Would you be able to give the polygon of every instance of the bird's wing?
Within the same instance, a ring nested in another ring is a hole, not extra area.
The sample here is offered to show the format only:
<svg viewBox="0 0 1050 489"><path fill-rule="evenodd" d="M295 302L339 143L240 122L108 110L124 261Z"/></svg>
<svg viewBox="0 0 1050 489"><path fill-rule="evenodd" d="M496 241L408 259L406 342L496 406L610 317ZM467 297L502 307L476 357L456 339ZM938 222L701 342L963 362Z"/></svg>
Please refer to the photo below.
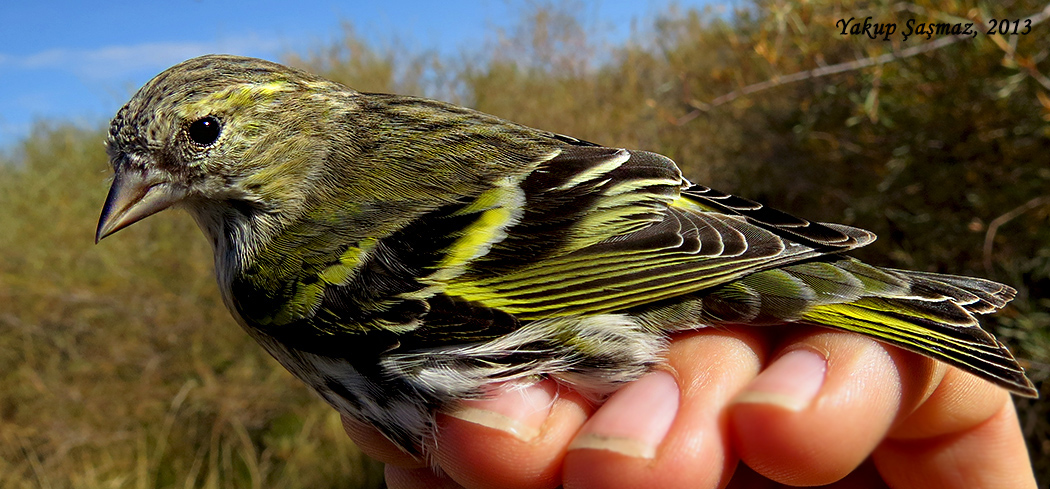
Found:
<svg viewBox="0 0 1050 489"><path fill-rule="evenodd" d="M806 221L754 202L700 186L689 186L671 160L658 154L594 146L571 146L539 166L515 187L522 191L520 211L507 213L507 226L494 233L472 234L468 228L462 239L492 240L483 246L486 252L456 265L462 269L447 277L439 277L442 294L506 312L525 320L557 316L610 312L706 289L755 272L824 254L860 247L874 240L873 233L851 227Z"/></svg>
<svg viewBox="0 0 1050 489"><path fill-rule="evenodd" d="M334 241L312 225L284 235L307 244L283 245L277 249L322 249L312 261L280 265L304 270L295 281L277 287L257 285L248 274L234 284L234 293L251 321L275 335L308 342L311 349L319 349L345 333L370 336L375 342L354 341L357 347L380 351L399 346L476 341L499 336L519 328L520 321L571 315L611 312L710 288L762 270L865 245L875 239L872 233L851 227L805 221L751 201L686 183L672 160L656 154L595 146L567 146L536 163L535 170L523 176L496 179L484 192L420 212L394 233L332 248ZM305 335L302 323L317 335Z"/></svg>

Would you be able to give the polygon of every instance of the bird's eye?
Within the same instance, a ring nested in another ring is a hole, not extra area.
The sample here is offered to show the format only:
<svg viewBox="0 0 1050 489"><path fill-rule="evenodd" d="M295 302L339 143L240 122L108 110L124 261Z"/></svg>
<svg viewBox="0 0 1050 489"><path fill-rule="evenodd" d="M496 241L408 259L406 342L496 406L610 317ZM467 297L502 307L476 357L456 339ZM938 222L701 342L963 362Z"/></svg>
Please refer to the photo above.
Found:
<svg viewBox="0 0 1050 489"><path fill-rule="evenodd" d="M192 122L188 129L188 133L191 139L197 144L203 146L207 146L212 144L218 139L221 129L220 121L216 118L211 116L207 116Z"/></svg>

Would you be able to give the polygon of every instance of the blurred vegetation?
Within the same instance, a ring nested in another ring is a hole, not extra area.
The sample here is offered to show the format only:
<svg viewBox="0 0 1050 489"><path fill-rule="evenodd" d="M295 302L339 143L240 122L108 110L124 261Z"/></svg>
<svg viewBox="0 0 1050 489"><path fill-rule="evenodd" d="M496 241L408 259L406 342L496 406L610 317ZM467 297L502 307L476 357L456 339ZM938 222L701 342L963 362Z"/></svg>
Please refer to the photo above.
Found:
<svg viewBox="0 0 1050 489"><path fill-rule="evenodd" d="M102 145L103 133L64 126L39 126L11 160L0 164L0 228L0 304L0 450L0 487L85 488L365 487L381 481L378 466L361 455L342 432L338 417L280 368L241 331L222 304L211 270L211 251L189 216L175 213L147 221L102 246L93 247L91 237L110 174Z"/></svg>
<svg viewBox="0 0 1050 489"><path fill-rule="evenodd" d="M1018 401L1022 423L1041 482L1050 483L1050 190L1050 22L1038 24L1025 36L978 35L939 46L948 36L902 38L906 22L974 22L987 27L987 19L1017 19L1041 13L1047 5L1035 1L989 2L932 1L912 3L754 0L730 10L671 10L636 28L629 41L610 43L570 7L536 4L523 6L517 27L493 34L488 45L454 56L372 45L356 37L350 25L340 42L288 57L286 61L363 90L422 94L461 103L523 123L610 145L653 150L675 158L692 180L767 203L805 217L860 226L875 231L881 239L855 255L879 265L984 276L1018 287L1018 300L986 323L1025 361L1044 398ZM188 216L173 212L142 222L97 247L90 240L109 182L101 131L44 123L0 160L0 390L0 488L381 487L381 467L360 454L343 435L337 416L256 347L228 316L212 279L210 249ZM836 20L871 16L873 22L898 22L898 32L888 41L841 35Z"/></svg>

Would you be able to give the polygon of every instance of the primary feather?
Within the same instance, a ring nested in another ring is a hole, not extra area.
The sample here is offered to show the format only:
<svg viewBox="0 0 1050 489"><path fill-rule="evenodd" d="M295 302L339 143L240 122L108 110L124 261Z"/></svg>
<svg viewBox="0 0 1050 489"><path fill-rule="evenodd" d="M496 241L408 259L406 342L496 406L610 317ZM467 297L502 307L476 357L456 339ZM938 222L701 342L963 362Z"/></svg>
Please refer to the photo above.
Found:
<svg viewBox="0 0 1050 489"><path fill-rule="evenodd" d="M172 204L187 208L214 245L218 279L226 303L247 331L283 364L344 414L372 424L407 451L417 451L432 426L432 412L457 400L483 396L491 383L547 375L599 395L638 377L659 360L669 332L727 324L805 323L860 333L947 362L1025 396L1036 392L1006 348L981 328L975 316L1001 309L1016 293L1011 287L980 279L872 267L841 254L876 239L869 231L797 218L754 202L687 182L671 159L652 153L605 147L512 123L468 109L420 98L357 92L309 74L264 61L230 56L203 56L175 66L148 83L113 119L108 145L116 176L99 224L98 239Z"/></svg>

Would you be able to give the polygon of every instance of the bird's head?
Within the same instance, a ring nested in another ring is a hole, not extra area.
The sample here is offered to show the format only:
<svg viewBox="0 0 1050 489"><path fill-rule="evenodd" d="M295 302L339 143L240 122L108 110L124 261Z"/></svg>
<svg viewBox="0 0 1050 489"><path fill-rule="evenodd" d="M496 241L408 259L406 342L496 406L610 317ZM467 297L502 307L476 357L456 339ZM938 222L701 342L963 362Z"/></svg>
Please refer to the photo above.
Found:
<svg viewBox="0 0 1050 489"><path fill-rule="evenodd" d="M140 89L112 120L106 146L114 171L114 179L98 224L95 242L123 228L168 207L179 205L189 208L201 220L200 214L277 213L294 207L305 198L308 182L325 157L326 145L316 144L325 119L334 116L332 107L352 107L356 92L306 73L262 60L231 56L211 55L188 60L163 72ZM343 97L338 103L332 103L331 97Z"/></svg>

